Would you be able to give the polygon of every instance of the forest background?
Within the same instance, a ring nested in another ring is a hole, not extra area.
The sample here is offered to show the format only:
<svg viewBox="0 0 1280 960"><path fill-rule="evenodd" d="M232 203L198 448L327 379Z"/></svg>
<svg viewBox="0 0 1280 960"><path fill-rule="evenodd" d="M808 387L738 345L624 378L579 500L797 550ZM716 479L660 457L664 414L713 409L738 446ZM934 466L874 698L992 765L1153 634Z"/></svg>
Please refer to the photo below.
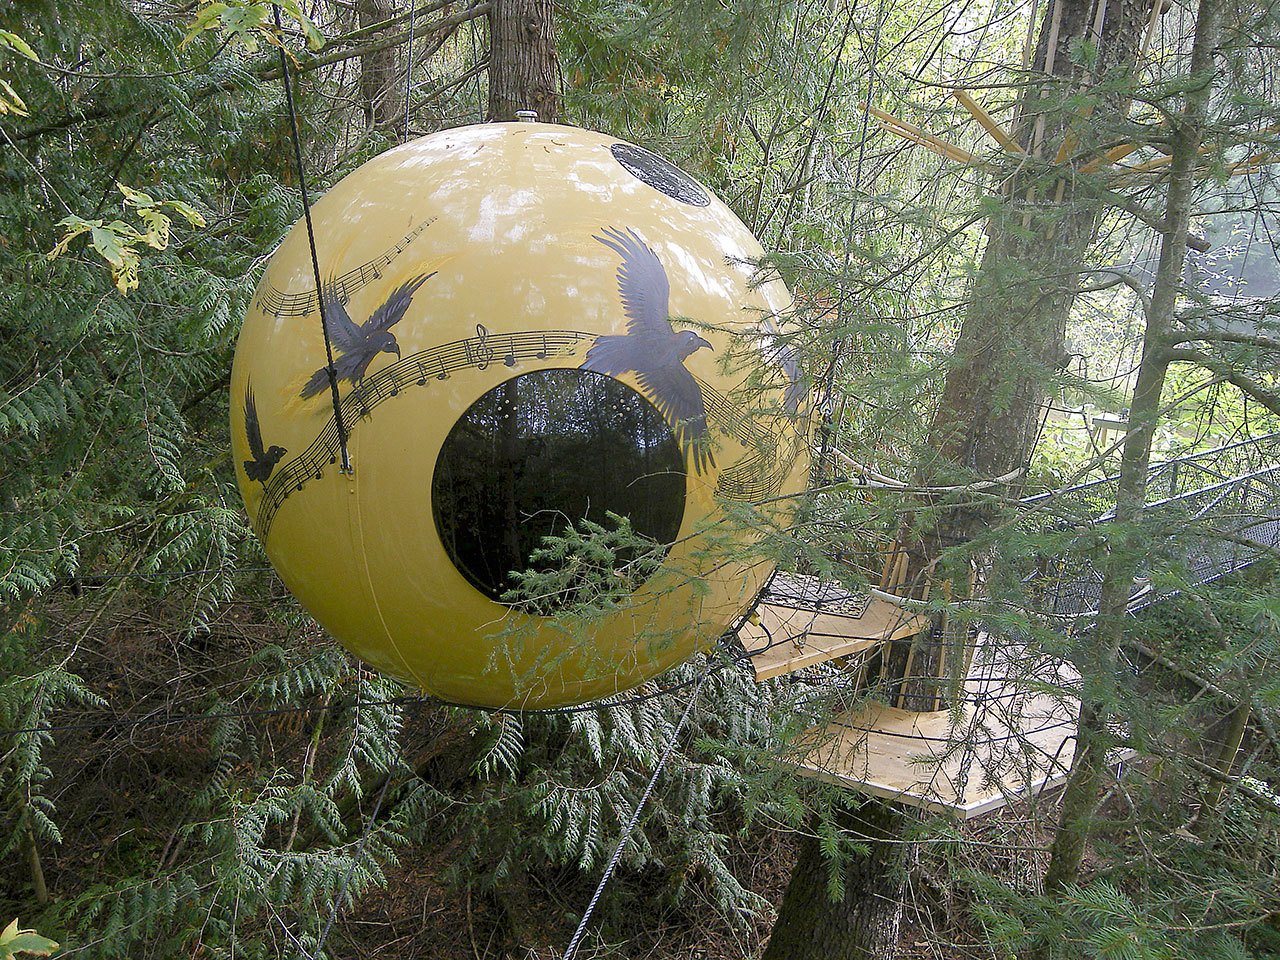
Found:
<svg viewBox="0 0 1280 960"><path fill-rule="evenodd" d="M276 43L289 48L308 180L314 194L403 138L503 116L521 105L651 147L708 184L754 230L798 298L786 334L805 359L819 427L813 495L759 547L788 567L867 585L855 559L904 536L927 570L976 570L985 590L928 599L934 618L1022 633L1081 673L1087 748L1067 790L971 823L913 815L793 776L780 762L802 730L849 699L830 671L757 685L741 662L710 673L579 955L758 957L776 926L770 957L837 956L784 930L835 930L848 956L1246 957L1278 954L1279 611L1273 557L1211 587L1192 584L1177 537L1222 535L1222 513L1153 524L1141 511L1145 462L1277 431L1275 254L1276 13L1264 4L967 0L961 3L575 2L285 3L282 33L265 4L7 0L0 9L0 759L0 922L17 917L81 957L559 956L686 703L666 690L701 673L691 664L619 705L518 717L439 705L361 667L322 634L275 580L240 508L229 455L227 383L235 334L266 259L302 211ZM1065 638L1022 591L1026 566L1084 550L1125 602L1136 572L1170 596L1159 608ZM1052 524L1027 527L1017 498L1122 470L1127 478L1087 508L1122 520L1104 530L1055 502ZM510 23L535 25L517 46L545 80L512 105L498 38ZM944 156L885 131L868 103L972 154ZM964 89L1029 150L1001 149L950 90ZM849 459L910 485L874 495ZM1150 174L1114 176L1089 162L1106 151ZM999 478L983 495L945 496L938 487ZM1128 422L1122 449L1087 423ZM1136 751L1121 773L1098 758L1117 745Z"/></svg>

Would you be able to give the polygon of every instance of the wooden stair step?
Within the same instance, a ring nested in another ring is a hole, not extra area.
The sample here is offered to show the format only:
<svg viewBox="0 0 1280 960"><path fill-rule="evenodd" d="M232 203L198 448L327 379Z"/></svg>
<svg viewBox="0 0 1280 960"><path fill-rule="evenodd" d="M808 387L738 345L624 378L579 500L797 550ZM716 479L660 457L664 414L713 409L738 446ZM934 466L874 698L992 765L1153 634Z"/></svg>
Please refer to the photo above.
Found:
<svg viewBox="0 0 1280 960"><path fill-rule="evenodd" d="M810 609L788 602L774 602L771 597L758 604L755 613L739 629L739 638L752 661L757 682L793 672L801 668L860 653L884 641L910 636L928 627L928 618L911 614L889 601L873 597L856 604L841 604L850 612L837 612L833 609ZM860 615L853 615L860 608Z"/></svg>

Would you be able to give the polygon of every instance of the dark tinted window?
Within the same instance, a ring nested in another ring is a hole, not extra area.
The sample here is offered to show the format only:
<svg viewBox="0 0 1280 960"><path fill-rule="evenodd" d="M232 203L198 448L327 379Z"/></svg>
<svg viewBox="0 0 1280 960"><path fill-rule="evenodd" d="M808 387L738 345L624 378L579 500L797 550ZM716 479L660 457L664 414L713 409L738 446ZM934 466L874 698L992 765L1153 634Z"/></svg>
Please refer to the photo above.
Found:
<svg viewBox="0 0 1280 960"><path fill-rule="evenodd" d="M607 524L606 511L629 517L636 532L665 545L676 539L683 514L685 489L684 461L671 431L653 406L635 391L611 377L571 368L531 372L508 380L478 399L453 427L441 451L433 477L432 493L435 522L445 548L461 573L486 595L497 600L513 585L508 573L529 568L530 554L547 537L584 518Z"/></svg>
<svg viewBox="0 0 1280 960"><path fill-rule="evenodd" d="M707 206L710 201L708 194L696 181L682 170L660 156L638 146L616 142L610 150L617 161L635 177L670 197L692 206Z"/></svg>

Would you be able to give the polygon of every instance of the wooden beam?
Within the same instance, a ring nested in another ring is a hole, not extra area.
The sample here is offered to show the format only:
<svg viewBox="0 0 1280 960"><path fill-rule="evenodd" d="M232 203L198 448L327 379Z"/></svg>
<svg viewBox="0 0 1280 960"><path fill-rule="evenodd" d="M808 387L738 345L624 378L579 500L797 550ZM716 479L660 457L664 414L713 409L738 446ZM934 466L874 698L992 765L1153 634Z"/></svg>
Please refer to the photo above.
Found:
<svg viewBox="0 0 1280 960"><path fill-rule="evenodd" d="M983 162L971 153L958 146L931 135L919 127L902 120L884 111L866 104L865 108L873 116L890 132L902 138L927 148L947 158L972 166L986 166Z"/></svg>
<svg viewBox="0 0 1280 960"><path fill-rule="evenodd" d="M1136 63L1139 69L1143 66L1146 56L1155 33L1155 28L1164 5L1162 0L1153 0L1150 14L1136 58Z"/></svg>
<svg viewBox="0 0 1280 960"><path fill-rule="evenodd" d="M1064 163L1074 151L1080 139L1080 126L1090 118L1094 110L1094 106L1090 105L1077 114L1070 125L1065 135L1054 162L1058 164Z"/></svg>
<svg viewBox="0 0 1280 960"><path fill-rule="evenodd" d="M1280 161L1280 154L1268 152L1261 152L1255 154L1247 159L1231 165L1226 172L1228 176L1234 176L1247 174L1264 166Z"/></svg>
<svg viewBox="0 0 1280 960"><path fill-rule="evenodd" d="M1143 173L1158 171L1170 165L1173 159L1171 156L1162 156L1150 161L1130 167L1122 167L1119 172L1126 174Z"/></svg>
<svg viewBox="0 0 1280 960"><path fill-rule="evenodd" d="M1084 165L1081 169L1082 174L1092 172L1104 163L1116 163L1139 149L1141 144L1133 143L1128 143L1116 147L1095 158Z"/></svg>
<svg viewBox="0 0 1280 960"><path fill-rule="evenodd" d="M1006 132L994 118L963 89L952 89L952 94L974 117L1002 148L1011 153L1026 154L1025 150L1010 134Z"/></svg>

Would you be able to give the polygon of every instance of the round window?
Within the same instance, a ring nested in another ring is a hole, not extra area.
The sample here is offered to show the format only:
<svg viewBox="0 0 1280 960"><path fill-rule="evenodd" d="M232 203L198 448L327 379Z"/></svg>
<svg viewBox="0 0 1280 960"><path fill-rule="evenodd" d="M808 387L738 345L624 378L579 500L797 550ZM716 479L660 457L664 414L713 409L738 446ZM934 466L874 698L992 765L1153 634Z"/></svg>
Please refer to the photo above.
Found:
<svg viewBox="0 0 1280 960"><path fill-rule="evenodd" d="M456 567L483 594L497 601L518 584L511 572L529 569L535 552L544 546L546 537L561 536L585 519L611 528L610 513L627 517L635 533L665 546L676 540L684 511L686 472L678 443L658 411L641 395L612 377L575 369L549 369L522 374L500 384L477 400L453 426L439 454L432 482L433 515L442 543Z"/></svg>

